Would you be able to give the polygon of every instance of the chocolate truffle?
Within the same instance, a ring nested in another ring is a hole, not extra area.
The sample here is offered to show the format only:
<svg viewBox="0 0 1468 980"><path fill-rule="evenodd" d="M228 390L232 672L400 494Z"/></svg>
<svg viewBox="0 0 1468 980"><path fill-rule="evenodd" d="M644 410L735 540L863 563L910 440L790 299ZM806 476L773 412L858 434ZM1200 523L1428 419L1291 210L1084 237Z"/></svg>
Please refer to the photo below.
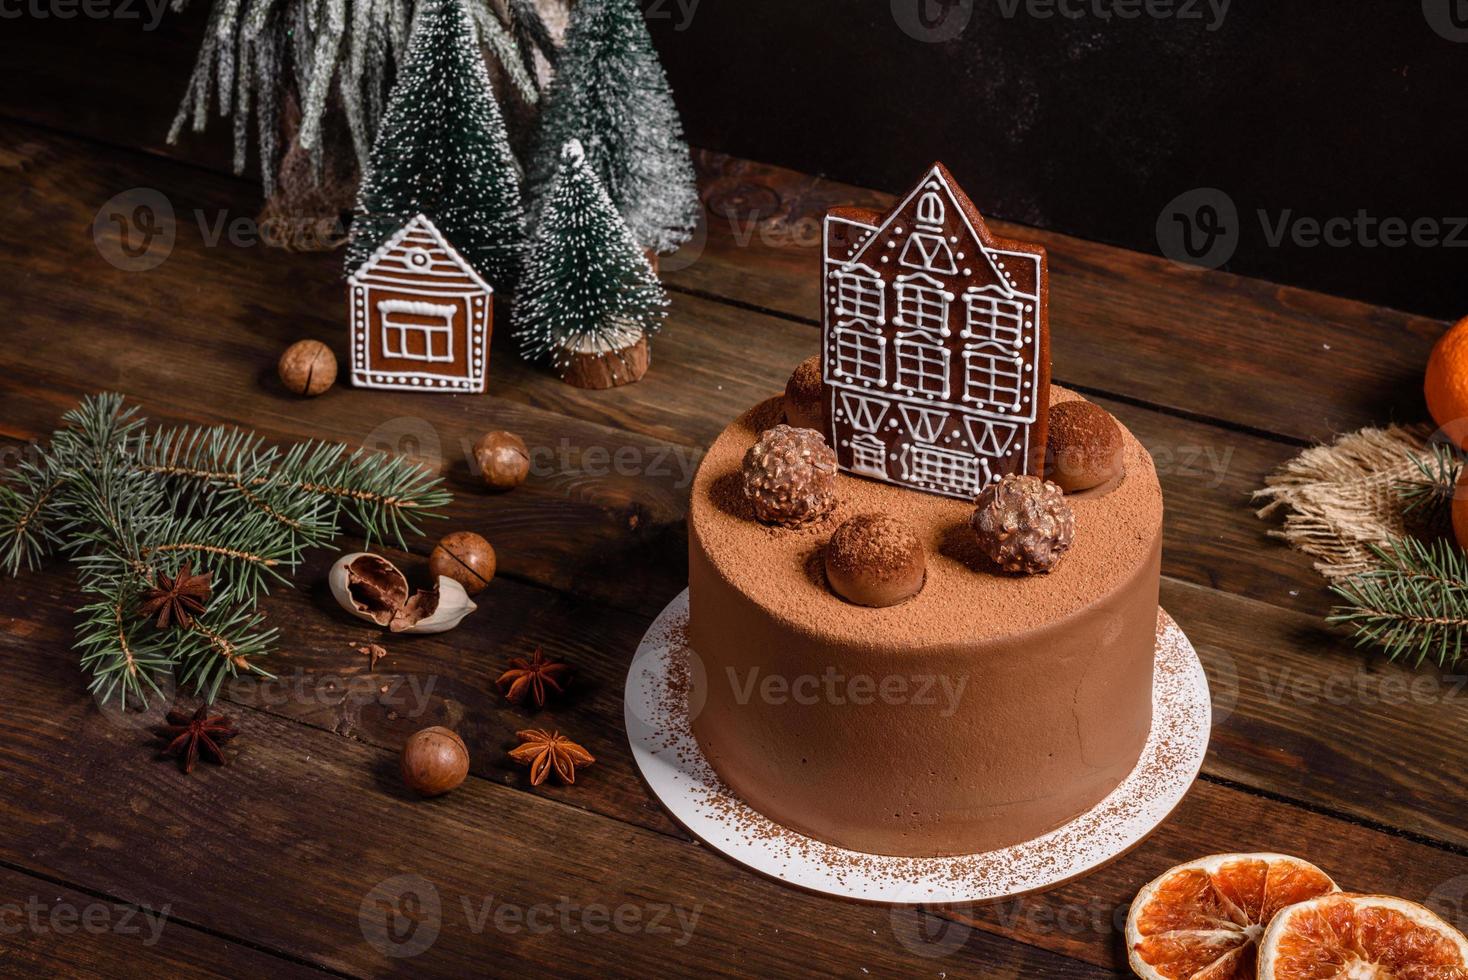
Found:
<svg viewBox="0 0 1468 980"><path fill-rule="evenodd" d="M742 469L743 490L760 521L789 527L798 526L823 517L835 508L837 500L835 490L837 466L836 455L818 431L781 424L763 432L744 457Z"/></svg>
<svg viewBox="0 0 1468 980"><path fill-rule="evenodd" d="M813 355L803 361L795 368L786 385L783 403L784 420L790 425L825 432L824 411L822 391L821 363L818 355Z"/></svg>
<svg viewBox="0 0 1468 980"><path fill-rule="evenodd" d="M988 486L979 494L971 525L984 552L1005 571L1032 574L1050 571L1070 546L1074 535L1074 515L1059 486L1034 476L1011 474Z"/></svg>
<svg viewBox="0 0 1468 980"><path fill-rule="evenodd" d="M825 566L827 581L837 594L855 604L874 607L892 606L921 592L925 580L926 564L923 546L911 526L898 518L878 513L866 513L854 516L841 524L834 533L826 549Z"/></svg>
<svg viewBox="0 0 1468 980"><path fill-rule="evenodd" d="M1088 401L1078 400L1057 403L1050 406L1045 464L1045 477L1066 492L1078 492L1099 486L1121 475L1123 464L1123 441L1120 428L1115 420L1106 410Z"/></svg>

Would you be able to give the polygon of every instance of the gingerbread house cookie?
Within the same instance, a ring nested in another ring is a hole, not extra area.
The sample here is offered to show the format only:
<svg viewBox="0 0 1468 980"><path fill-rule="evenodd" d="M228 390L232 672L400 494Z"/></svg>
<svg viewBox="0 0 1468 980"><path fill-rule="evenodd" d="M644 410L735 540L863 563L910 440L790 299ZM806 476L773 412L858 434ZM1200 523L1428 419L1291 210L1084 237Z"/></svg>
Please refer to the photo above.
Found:
<svg viewBox="0 0 1468 980"><path fill-rule="evenodd" d="M459 393L482 393L485 389L493 314L492 289L422 213L412 219L349 277L352 381L359 387Z"/></svg>
<svg viewBox="0 0 1468 980"><path fill-rule="evenodd" d="M946 168L939 162L888 212L836 207L826 214L823 233L822 372L826 435L843 470L930 493L969 498L1006 474L1042 474L1050 378L1046 254L1040 246L996 238Z"/></svg>

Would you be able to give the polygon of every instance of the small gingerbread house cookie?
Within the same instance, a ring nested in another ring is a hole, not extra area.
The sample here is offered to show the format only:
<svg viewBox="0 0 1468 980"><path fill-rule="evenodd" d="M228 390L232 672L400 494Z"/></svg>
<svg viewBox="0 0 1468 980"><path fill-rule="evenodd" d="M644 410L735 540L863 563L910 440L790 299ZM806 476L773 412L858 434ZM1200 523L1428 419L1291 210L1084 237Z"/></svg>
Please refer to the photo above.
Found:
<svg viewBox="0 0 1468 980"><path fill-rule="evenodd" d="M1046 257L1043 247L993 237L976 208L941 164L937 164L887 213L854 208L832 208L824 220L822 283L822 382L827 438L842 468L859 475L938 494L969 498L1006 474L1042 474L1050 377Z"/></svg>
<svg viewBox="0 0 1468 980"><path fill-rule="evenodd" d="M352 381L359 387L458 393L482 393L485 389L493 315L491 287L444 238L427 216L420 214L408 222L349 277Z"/></svg>

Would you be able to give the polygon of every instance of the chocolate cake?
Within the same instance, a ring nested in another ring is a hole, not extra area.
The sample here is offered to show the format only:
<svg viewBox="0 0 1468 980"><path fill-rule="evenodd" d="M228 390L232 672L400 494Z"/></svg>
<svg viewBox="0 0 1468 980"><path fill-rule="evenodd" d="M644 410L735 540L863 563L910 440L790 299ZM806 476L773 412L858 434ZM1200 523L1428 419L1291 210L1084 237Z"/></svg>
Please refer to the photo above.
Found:
<svg viewBox="0 0 1468 980"><path fill-rule="evenodd" d="M1098 803L1133 769L1149 733L1160 567L1163 500L1150 455L1122 426L1122 474L1095 489L1064 495L1074 517L1074 541L1053 568L1041 574L1009 574L990 563L970 526L974 502L842 472L836 475L836 509L793 528L760 522L744 490L740 466L761 434L785 421L780 398L753 407L715 439L695 478L689 514L689 642L707 678L707 698L691 725L719 777L751 806L791 829L832 844L875 854L931 856L981 852L1029 840L1069 821ZM827 543L843 522L863 514L885 514L915 532L926 551L925 580L916 595L876 608L848 600L828 586L824 566ZM1057 385L1047 391L1052 404L1080 399Z"/></svg>
<svg viewBox="0 0 1468 980"><path fill-rule="evenodd" d="M706 758L727 786L770 819L821 841L876 855L947 856L989 851L1034 839L1093 808L1133 771L1150 733L1163 506L1155 469L1145 449L1109 413L1050 383L1047 255L1040 245L995 237L947 169L937 162L886 213L844 206L828 210L822 229L820 354L797 367L783 397L757 405L715 440L695 477L689 513L689 641L708 693L690 721Z"/></svg>

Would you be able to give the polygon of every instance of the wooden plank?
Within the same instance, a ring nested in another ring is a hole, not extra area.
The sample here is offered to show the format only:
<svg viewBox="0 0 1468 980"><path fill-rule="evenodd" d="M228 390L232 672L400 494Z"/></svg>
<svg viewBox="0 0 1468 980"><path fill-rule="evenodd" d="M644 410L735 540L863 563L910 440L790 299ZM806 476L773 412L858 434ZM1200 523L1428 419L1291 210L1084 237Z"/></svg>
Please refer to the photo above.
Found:
<svg viewBox="0 0 1468 980"><path fill-rule="evenodd" d="M618 806L614 821L579 808L645 792L625 757L601 758L568 790L524 792L523 771L507 772L498 760L520 718L488 712L483 694L446 719L470 735L477 771L490 770L442 801L416 803L398 785L393 754L359 728L347 739L258 710L242 710L235 765L224 770L206 767L189 780L150 758L150 735L91 706L78 675L55 655L65 639L55 575L24 578L0 597L1 644L12 682L0 694L0 763L17 775L0 860L155 907L171 903L179 915L212 930L245 935L328 968L356 972L381 964L354 921L366 892L377 882L402 873L423 875L443 895L519 905L663 903L689 910L701 902L698 941L686 949L662 942L556 944L557 969L577 975L621 964L619 972L665 962L676 969L711 956L730 956L740 970L912 967L901 936L912 938L913 921L877 909L849 906L833 918L826 902L760 879L688 843L620 821L642 819ZM1338 873L1348 885L1441 902L1441 889L1468 871L1468 856L1204 780L1153 838L1106 869L1036 900L958 912L982 926L943 967L956 971L974 963L1052 965L1036 952L988 938L992 933L1109 969L1120 964L1113 917L1142 883L1172 863L1210 851L1277 849L1302 854ZM463 969L483 942L446 898L443 937L414 967L430 974ZM504 971L546 962L545 939L497 936ZM608 646L599 661L580 661L597 676L617 676L628 653ZM240 861L231 857L244 842L281 860ZM608 742L622 738L618 711L602 721ZM1100 910L1103 925L1056 925ZM182 846L138 847L141 840L177 841ZM646 797L633 805L654 812L658 805ZM440 656L465 658L461 646ZM615 695L595 699L616 709Z"/></svg>
<svg viewBox="0 0 1468 980"><path fill-rule="evenodd" d="M327 339L344 355L344 296L334 256L290 256L265 248L208 247L187 214L234 215L241 196L239 184L171 166L168 174L180 226L171 255L149 272L125 273L105 263L84 234L35 241L20 234L31 220L83 229L97 199L161 166L123 154L102 154L112 170L101 177L78 143L31 133L35 162L10 192L17 218L0 237L36 274L13 283L12 384L24 385L0 419L0 432L22 439L46 432L81 393L107 387L146 397L152 414L219 421L246 418L263 431L400 447L417 443L422 454L443 459L451 485L466 500L454 519L478 523L504 551L505 570L562 588L590 589L597 598L657 611L641 597L671 595L683 567L681 522L690 473L702 450L733 417L782 388L789 369L815 348L810 327L682 294L676 296L670 326L654 345L654 367L642 383L611 391L589 392L563 385L521 360L502 320L494 347L488 398L391 396L342 386L315 401L301 401L282 392L272 373L280 350L303 335ZM1292 450L1277 443L1100 397L1155 453L1168 499L1168 574L1296 608L1323 610L1323 589L1306 561L1271 542L1249 512L1247 494ZM472 477L465 450L480 433L492 427L514 428L529 440L539 465L531 483L509 494L488 499ZM188 376L181 383L172 352L190 351ZM199 397L214 390L232 393L228 403ZM73 285L67 269L84 271L86 285ZM64 344L69 356L56 359L54 344Z"/></svg>
<svg viewBox="0 0 1468 980"><path fill-rule="evenodd" d="M648 459L665 447L620 427L656 433L692 430L703 440L752 400L778 387L784 367L804 354L810 328L682 296L672 329L659 345L665 368L624 392L586 393L556 383L500 351L493 365L501 394L487 399L415 399L342 389L312 402L289 400L269 381L274 352L298 335L298 324L328 317L320 308L335 300L336 284L283 291L269 285L315 256L280 268L278 253L240 248L224 266L228 284L217 293L191 295L189 310L219 310L202 317L137 312L167 307L168 282L194 283L214 274L207 248L183 244L156 273L118 274L102 290L36 291L22 279L11 351L17 368L3 390L2 424L16 437L47 432L61 411L100 379L146 398L146 409L161 418L256 419L267 434L288 438L311 435L371 442L366 426L398 415L424 419L448 446L472 437L478 425L503 424L527 433L536 447L552 448L564 432L579 445L604 445L609 457L628 445ZM682 586L682 475L649 478L647 474L589 476L574 470L496 498L480 498L463 471L452 526L479 527L501 546L502 565L510 575L593 596L649 616ZM1318 581L1302 559L1264 538L1264 526L1248 515L1246 493L1287 450L1277 444L1121 404L1108 404L1148 442L1161 462L1168 502L1167 573L1182 579L1316 612L1326 604ZM45 188L35 196L56 209L72 205L59 186L84 186L85 175L60 160L35 175ZM88 245L60 238L29 250L43 268L85 263ZM1237 607L1210 598L1197 621L1229 630L1239 621ZM197 383L179 387L174 362L153 353L160 349L199 351L190 361ZM1245 765L1240 780L1293 795L1294 775L1249 776ZM1417 806L1403 806L1401 818L1438 835L1440 817L1416 818ZM1312 731L1311 713L1302 706L1281 723L1303 734ZM715 379L735 360L747 366L723 389ZM70 331L69 356L59 361L46 353ZM232 393L228 401L200 399L195 389ZM636 627L624 626L621 643L635 645ZM216 341L220 321L241 325ZM598 423L576 422L560 413L592 415ZM320 666L330 669L343 654L336 650ZM109 324L107 333L93 337L96 321ZM1321 646L1342 651L1340 640L1325 639ZM21 202L39 214L49 205Z"/></svg>
<svg viewBox="0 0 1468 980"><path fill-rule="evenodd" d="M1053 347L1057 380L1185 413L1225 421L1300 441L1317 441L1365 424L1424 417L1420 379L1427 351L1444 326L1436 320L1257 280L1175 265L1171 261L996 220L999 234L1039 241L1051 251ZM811 322L816 318L816 260L820 213L833 204L887 205L892 196L780 168L713 154L699 154L700 179L707 210L706 226L688 247L663 263L669 285ZM161 144L172 112L172 98L123 101L109 71L73 73L58 52L75 50L78 29L98 38L98 50L124 52L147 43L147 56L126 63L132 88L138 70L156 92L182 91L202 29L201 7L139 39L120 24L82 21L28 23L0 45L0 81L14 80L6 89L55 93L10 109L17 118L223 168L228 160L228 120L212 120L210 132L171 149ZM260 201L256 187L242 183L243 216L254 215ZM959 173L983 209L981 180Z"/></svg>
<svg viewBox="0 0 1468 980"><path fill-rule="evenodd" d="M46 626L7 596L2 640L9 681L0 697L0 765L13 775L0 806L8 830L0 844L0 861L156 908L170 906L179 917L219 933L239 935L334 971L368 976L407 970L418 976L515 975L600 976L694 971L726 975L778 975L793 971L890 974L928 967L902 940L922 930L922 913L849 905L833 917L828 901L764 880L692 844L623 824L547 798L476 778L444 799L423 803L398 786L394 753L256 711L241 711L233 765L183 776L167 763L154 761L150 733L93 708L75 674L59 666ZM977 934L947 961L955 972L993 968L999 976L1094 977L1098 970L1001 937ZM576 790L621 778L599 766L585 770ZM33 601L56 589L57 582L39 577L20 590ZM405 889L424 899L415 929ZM494 727L493 739L512 743L509 729Z"/></svg>
<svg viewBox="0 0 1468 980"><path fill-rule="evenodd" d="M277 589L262 604L271 624L283 630L276 654L260 663L280 680L231 682L223 693L229 700L396 751L410 733L433 723L459 730L472 750L475 774L512 785L519 772L504 756L501 733L534 723L554 723L585 744L615 778L572 789L545 787L542 792L660 832L683 836L661 809L646 798L622 731L622 692L628 663L646 627L648 617L503 579L477 597L481 608L452 632L437 636L390 636L339 611L323 584L334 553L317 550L293 577L297 587ZM1468 698L1462 678L1380 661L1356 652L1312 617L1167 578L1161 600L1192 639L1209 673L1215 707L1214 734L1204 773L1359 820L1391 826L1467 849L1468 833L1460 821L1465 791L1454 775L1468 764L1468 722L1451 710ZM538 646L577 670L570 696L544 713L508 706L495 692L494 680L510 658ZM44 575L25 574L12 585L17 598L0 600L0 615L34 618L33 634L56 650L69 647L74 595L44 583L66 573L59 563ZM380 642L389 652L373 672L355 646ZM413 578L424 575L423 558L388 551ZM1434 760L1431 766L1402 766L1402 758Z"/></svg>
<svg viewBox="0 0 1468 980"><path fill-rule="evenodd" d="M995 233L1043 244L1050 254L1052 347L1056 380L1189 414L1223 420L1296 440L1320 441L1340 431L1396 418L1415 419L1425 415L1419 388L1427 352L1443 328L1438 321L1317 293L1179 265L1171 261L996 220ZM880 209L890 206L893 197L776 167L709 154L701 157L701 185L707 208L706 231L663 265L668 284L814 323L818 313L819 218L829 206L848 203ZM983 210L981 188L970 178L968 187Z"/></svg>
<svg viewBox="0 0 1468 980"><path fill-rule="evenodd" d="M5 867L0 870L0 974L19 976L114 977L144 975L180 975L194 977L267 976L285 978L321 977L326 975L304 964L203 932L173 916L171 908L144 909L96 894L90 894Z"/></svg>

